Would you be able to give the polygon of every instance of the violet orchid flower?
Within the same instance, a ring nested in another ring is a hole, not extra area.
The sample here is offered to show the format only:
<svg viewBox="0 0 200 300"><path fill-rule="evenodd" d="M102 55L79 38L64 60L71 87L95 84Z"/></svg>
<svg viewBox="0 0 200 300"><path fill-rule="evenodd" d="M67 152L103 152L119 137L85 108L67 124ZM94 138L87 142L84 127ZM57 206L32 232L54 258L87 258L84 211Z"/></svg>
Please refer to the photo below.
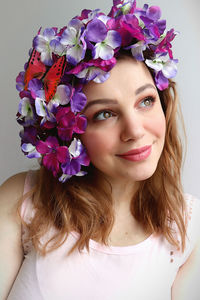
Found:
<svg viewBox="0 0 200 300"><path fill-rule="evenodd" d="M49 136L46 140L47 141L39 141L36 146L36 150L43 156L42 160L43 164L47 169L52 171L55 178L60 171L60 164L68 162L70 158L68 148L65 146L60 146L56 137Z"/></svg>
<svg viewBox="0 0 200 300"><path fill-rule="evenodd" d="M70 160L63 164L61 166L63 173L59 180L63 182L64 182L72 176L74 175L78 176L82 176L86 174L86 172L82 171L81 170L81 165L88 166L90 162L89 158L86 152L86 150L79 139L74 138L69 148Z"/></svg>
<svg viewBox="0 0 200 300"><path fill-rule="evenodd" d="M50 66L53 64L52 53L51 47L50 46L50 42L56 38L56 36L57 30L54 28L46 28L43 33L44 34L39 34L34 38L33 42L33 46L37 51L41 53L41 60L45 65Z"/></svg>
<svg viewBox="0 0 200 300"><path fill-rule="evenodd" d="M58 124L57 128L58 132L58 136L64 141L69 141L72 137L73 133L77 133L79 134L84 133L87 125L87 121L85 116L78 114L75 115L71 110L70 107L65 107L59 109L56 115L56 119Z"/></svg>
<svg viewBox="0 0 200 300"><path fill-rule="evenodd" d="M84 25L79 19L75 18L69 22L68 26L64 31L61 37L60 42L65 48L66 56L67 60L73 65L75 65L83 59L84 59L86 50L86 42L84 41L84 37L82 36L82 32L84 28Z"/></svg>

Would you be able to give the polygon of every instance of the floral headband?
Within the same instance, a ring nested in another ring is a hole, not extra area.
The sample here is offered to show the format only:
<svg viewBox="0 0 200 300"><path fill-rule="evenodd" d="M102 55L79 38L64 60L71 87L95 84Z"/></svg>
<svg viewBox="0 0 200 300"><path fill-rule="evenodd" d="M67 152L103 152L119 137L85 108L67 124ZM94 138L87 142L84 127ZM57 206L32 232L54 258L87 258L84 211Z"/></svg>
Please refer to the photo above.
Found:
<svg viewBox="0 0 200 300"><path fill-rule="evenodd" d="M173 58L171 42L176 35L173 28L165 33L166 21L161 19L161 11L159 7L145 4L142 9L136 7L136 1L128 0L113 0L113 5L108 16L98 10L82 10L81 15L73 18L66 26L59 30L55 27L47 28L43 31L39 30L33 41L33 47L30 51L30 58L24 67L24 71L19 73L16 79L16 87L21 98L17 115L17 122L24 127L20 132L21 142L21 149L28 158L39 158L42 165L52 172L54 176L59 178L59 181L64 182L73 175L80 176L87 174L80 167L89 165L90 161L85 148L77 137L77 135L84 133L87 125L86 117L81 114L87 100L85 95L82 91L83 85L92 80L97 83L101 83L108 79L111 70L116 64L116 59L122 50L131 53L134 58L145 63L149 68L153 70L155 83L159 91L167 88L169 83L168 79L174 77L177 72L177 60Z"/></svg>

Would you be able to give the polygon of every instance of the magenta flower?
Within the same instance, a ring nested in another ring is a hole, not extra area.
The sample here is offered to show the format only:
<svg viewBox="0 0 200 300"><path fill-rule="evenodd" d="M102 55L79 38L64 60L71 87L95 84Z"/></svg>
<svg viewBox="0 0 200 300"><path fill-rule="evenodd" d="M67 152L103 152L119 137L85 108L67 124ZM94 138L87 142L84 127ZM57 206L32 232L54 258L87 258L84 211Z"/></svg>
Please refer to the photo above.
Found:
<svg viewBox="0 0 200 300"><path fill-rule="evenodd" d="M144 35L143 31L139 24L139 22L136 16L132 15L122 15L122 16L115 19L112 19L108 20L107 24L108 28L116 31L121 35L122 41L122 46L126 46L130 44L133 39L134 38L138 40L139 41L145 41L146 39Z"/></svg>
<svg viewBox="0 0 200 300"><path fill-rule="evenodd" d="M136 8L136 1L128 0L127 1L121 0L113 0L113 8L112 6L111 10L108 15L109 16L113 18L119 16L123 15L124 14L129 14L127 13L133 14Z"/></svg>
<svg viewBox="0 0 200 300"><path fill-rule="evenodd" d="M70 107L65 107L59 109L56 115L56 119L58 124L57 128L59 137L64 141L69 141L72 137L73 133L77 133L79 134L84 133L87 125L87 121L85 117L85 116L79 114L75 115L71 110Z"/></svg>
<svg viewBox="0 0 200 300"><path fill-rule="evenodd" d="M60 171L60 163L65 163L70 159L69 152L68 148L65 146L60 146L56 137L49 136L46 140L47 141L39 141L36 146L36 151L43 155L42 161L44 165L47 169L52 171L55 178Z"/></svg>
<svg viewBox="0 0 200 300"><path fill-rule="evenodd" d="M173 59L172 49L171 51L172 46L171 42L175 37L177 33L174 32L174 29L170 29L172 30L168 31L165 37L160 43L157 48L155 52L158 53L168 53L171 60L172 59Z"/></svg>
<svg viewBox="0 0 200 300"><path fill-rule="evenodd" d="M94 60L94 59L91 60L87 62L82 62L74 68L67 73L69 74L73 74L82 79L85 81L89 81L92 80L98 83L101 83L105 81L109 76L109 71L113 68L116 63L116 59L117 58L113 57L111 59L107 60L103 60L99 58Z"/></svg>

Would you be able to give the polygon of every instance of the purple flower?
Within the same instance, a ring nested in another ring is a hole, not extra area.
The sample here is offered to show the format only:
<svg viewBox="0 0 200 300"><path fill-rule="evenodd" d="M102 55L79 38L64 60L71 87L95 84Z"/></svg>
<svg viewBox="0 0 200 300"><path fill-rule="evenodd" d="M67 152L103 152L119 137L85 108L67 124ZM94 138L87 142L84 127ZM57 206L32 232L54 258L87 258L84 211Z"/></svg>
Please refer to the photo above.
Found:
<svg viewBox="0 0 200 300"><path fill-rule="evenodd" d="M24 90L24 85L25 87L24 82L24 80L25 72L23 71L19 73L16 79L16 89L20 92Z"/></svg>
<svg viewBox="0 0 200 300"><path fill-rule="evenodd" d="M86 50L86 41L85 43L84 38L82 35L82 30L84 29L84 25L79 19L75 18L69 22L68 26L64 31L60 40L60 43L65 47L66 55L67 60L72 64L75 65L83 59L84 59Z"/></svg>
<svg viewBox="0 0 200 300"><path fill-rule="evenodd" d="M30 143L23 143L21 147L22 151L26 154L27 158L40 158L41 156L41 154L37 151L35 146Z"/></svg>
<svg viewBox="0 0 200 300"><path fill-rule="evenodd" d="M160 7L156 6L152 6L150 7L146 4L143 9L144 10L138 9L137 10L138 15L139 13L140 18L144 24L143 27L145 26L144 32L148 35L147 36L151 37L157 40L164 31L166 27L166 20L159 20L161 16L161 12Z"/></svg>
<svg viewBox="0 0 200 300"><path fill-rule="evenodd" d="M45 102L44 99L38 98L38 96L35 100L35 104L36 112L38 116L42 117L41 123L40 123L42 127L43 125L43 124L47 122L47 121L51 123L56 123L56 119L53 113L50 112L52 111L49 111L48 107Z"/></svg>
<svg viewBox="0 0 200 300"><path fill-rule="evenodd" d="M136 16L127 14L129 15L121 15L123 16L116 18L118 19L112 19L108 20L107 24L108 28L117 31L120 35L122 40L121 44L123 45L121 46L126 46L130 44L133 38L138 39L136 40L141 40L145 41L146 39L144 35L143 31L139 24L139 22Z"/></svg>
<svg viewBox="0 0 200 300"><path fill-rule="evenodd" d="M83 10L82 10L81 14L82 15L77 18L82 21L82 23L86 24L90 21L94 19L100 15L104 15L102 14L104 13L100 12L100 9L90 10L85 9Z"/></svg>
<svg viewBox="0 0 200 300"><path fill-rule="evenodd" d="M95 19L88 23L85 35L86 40L88 40L92 42L98 43L104 41L107 35L108 30L107 29L106 25L100 20L96 18Z"/></svg>
<svg viewBox="0 0 200 300"><path fill-rule="evenodd" d="M108 15L109 16L113 18L115 18L115 17L130 13L131 14L133 14L136 8L136 1L128 0L127 1L121 0L113 0L113 8L112 6L111 10Z"/></svg>
<svg viewBox="0 0 200 300"><path fill-rule="evenodd" d="M144 41L140 41L130 46L124 48L127 50L131 49L131 54L132 52L133 57L140 61L144 61L143 51L145 51L147 47L145 42Z"/></svg>
<svg viewBox="0 0 200 300"><path fill-rule="evenodd" d="M79 176L85 175L85 172L81 172L81 165L88 166L90 162L90 160L86 152L86 150L82 144L81 141L75 138L74 139L71 143L70 147L69 148L70 160L69 160L65 163L61 165L62 170L64 174L63 173L63 177L59 179L63 182L67 180L69 178L74 175Z"/></svg>
<svg viewBox="0 0 200 300"><path fill-rule="evenodd" d="M25 97L21 99L19 105L18 110L20 114L20 117L18 117L18 122L22 121L23 126L27 126L32 125L35 123L35 113L33 107L31 103L31 99L27 98L29 97Z"/></svg>
<svg viewBox="0 0 200 300"><path fill-rule="evenodd" d="M70 107L65 107L59 109L56 115L56 119L58 124L57 128L59 137L64 141L69 141L72 137L73 133L77 133L79 134L84 133L87 125L87 121L85 117L86 116L82 116L79 114L75 115L71 110Z"/></svg>
<svg viewBox="0 0 200 300"><path fill-rule="evenodd" d="M36 146L36 150L40 153L41 153L43 157L42 161L44 165L47 169L52 171L55 178L60 171L60 163L65 163L70 160L69 152L68 148L65 146L60 146L56 137L51 136L47 138L45 142L43 141L39 141Z"/></svg>
<svg viewBox="0 0 200 300"><path fill-rule="evenodd" d="M85 82L92 80L98 83L101 83L108 79L109 75L110 75L109 71L113 68L116 63L116 59L117 58L113 57L111 59L107 60L103 60L99 58L94 60L94 59L91 60L87 62L82 62L74 68L67 73L69 74L73 74L80 78Z"/></svg>
<svg viewBox="0 0 200 300"><path fill-rule="evenodd" d="M156 59L152 60L145 60L146 65L154 70L156 75L155 77L155 81L157 86L160 90L163 90L167 88L168 86L168 79L171 78L175 77L177 72L177 66L178 60L172 59L174 60L169 59L165 56L161 56Z"/></svg>
<svg viewBox="0 0 200 300"><path fill-rule="evenodd" d="M159 90L163 90L167 88L169 84L169 82L167 78L163 75L162 71L160 71L156 74L155 79L156 86L157 86Z"/></svg>
<svg viewBox="0 0 200 300"><path fill-rule="evenodd" d="M27 127L25 127L21 132L20 130L20 134L19 134L22 141L22 143L30 144L28 143L30 143L35 146L37 141L37 129L35 127L31 126Z"/></svg>
<svg viewBox="0 0 200 300"><path fill-rule="evenodd" d="M41 53L41 60L45 65L50 66L53 64L52 53L51 49L50 44L51 41L56 38L56 36L57 30L54 28L46 28L43 33L44 34L39 34L34 38L33 42L33 46L37 51Z"/></svg>
<svg viewBox="0 0 200 300"><path fill-rule="evenodd" d="M65 51L65 47L61 42L61 37L59 36L58 35L55 39L51 40L51 41L49 45L51 49L51 50L53 53L58 55L61 56L63 55Z"/></svg>
<svg viewBox="0 0 200 300"><path fill-rule="evenodd" d="M114 55L114 49L115 49L121 45L121 38L120 34L116 31L112 30L109 30L105 38L102 42L96 43L95 47L93 49L93 58L96 59L100 57L100 58L104 60L108 60L112 58Z"/></svg>
<svg viewBox="0 0 200 300"><path fill-rule="evenodd" d="M43 88L43 85L41 80L35 78L31 80L30 80L28 84L28 89L31 93L32 98L35 99L37 98L35 97L39 97L41 96L41 92Z"/></svg>
<svg viewBox="0 0 200 300"><path fill-rule="evenodd" d="M57 91L58 96L62 105L65 105L69 103L70 101L71 105L71 111L75 113L75 112L79 112L82 111L85 106L87 99L85 95L85 94L74 88L69 84L65 85L62 85L58 86Z"/></svg>

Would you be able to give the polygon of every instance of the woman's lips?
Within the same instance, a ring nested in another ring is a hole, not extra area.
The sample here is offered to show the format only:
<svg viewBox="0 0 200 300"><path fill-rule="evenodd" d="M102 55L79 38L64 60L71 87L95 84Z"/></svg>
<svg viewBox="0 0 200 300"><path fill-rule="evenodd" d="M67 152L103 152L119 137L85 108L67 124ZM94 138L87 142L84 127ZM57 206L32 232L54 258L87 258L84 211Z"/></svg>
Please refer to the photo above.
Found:
<svg viewBox="0 0 200 300"><path fill-rule="evenodd" d="M134 149L122 154L118 155L121 158L132 161L141 161L146 159L151 154L152 146L150 145L146 146L140 148Z"/></svg>

